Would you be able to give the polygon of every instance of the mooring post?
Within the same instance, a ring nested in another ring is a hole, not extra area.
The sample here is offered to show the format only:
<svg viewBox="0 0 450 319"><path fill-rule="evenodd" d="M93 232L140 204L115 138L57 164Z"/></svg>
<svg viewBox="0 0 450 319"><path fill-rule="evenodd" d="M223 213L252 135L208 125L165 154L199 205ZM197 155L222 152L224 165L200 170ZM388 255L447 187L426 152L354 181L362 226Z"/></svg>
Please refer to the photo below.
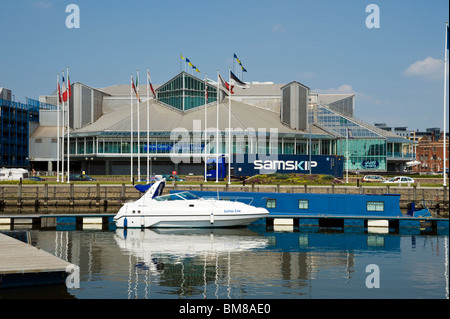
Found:
<svg viewBox="0 0 450 319"><path fill-rule="evenodd" d="M105 186L105 196L103 204L103 205L106 210L108 203L107 188L107 186Z"/></svg>
<svg viewBox="0 0 450 319"><path fill-rule="evenodd" d="M69 204L70 206L74 206L74 184L72 183L70 183L70 197Z"/></svg>
<svg viewBox="0 0 450 319"><path fill-rule="evenodd" d="M449 207L447 206L449 206L448 203L448 199L447 195L448 193L447 186L443 186L443 192L444 190L443 197L443 206L447 208L447 211Z"/></svg>
<svg viewBox="0 0 450 319"><path fill-rule="evenodd" d="M17 206L21 206L22 198L22 178L20 178L20 181L18 186L17 201Z"/></svg>
<svg viewBox="0 0 450 319"><path fill-rule="evenodd" d="M100 185L98 182L96 185L96 206L99 206L100 202Z"/></svg>
<svg viewBox="0 0 450 319"><path fill-rule="evenodd" d="M126 184L122 183L121 194L121 198L122 204L125 203L125 185Z"/></svg>
<svg viewBox="0 0 450 319"><path fill-rule="evenodd" d="M47 207L48 203L48 183L44 184L44 206Z"/></svg>

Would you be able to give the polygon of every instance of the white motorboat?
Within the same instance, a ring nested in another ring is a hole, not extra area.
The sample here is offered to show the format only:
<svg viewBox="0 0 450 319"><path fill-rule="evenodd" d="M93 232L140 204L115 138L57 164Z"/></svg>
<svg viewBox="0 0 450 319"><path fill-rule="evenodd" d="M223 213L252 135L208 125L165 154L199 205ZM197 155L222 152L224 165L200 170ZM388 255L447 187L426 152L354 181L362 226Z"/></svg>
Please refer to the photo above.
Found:
<svg viewBox="0 0 450 319"><path fill-rule="evenodd" d="M154 183L145 193L141 198L132 203L125 203L114 218L114 221L117 227L122 228L175 227L191 227L195 228L200 227L221 227L244 226L260 218L266 217L269 213L266 209L252 206L241 202L201 198L187 191L165 195L161 195L166 182L163 180Z"/></svg>

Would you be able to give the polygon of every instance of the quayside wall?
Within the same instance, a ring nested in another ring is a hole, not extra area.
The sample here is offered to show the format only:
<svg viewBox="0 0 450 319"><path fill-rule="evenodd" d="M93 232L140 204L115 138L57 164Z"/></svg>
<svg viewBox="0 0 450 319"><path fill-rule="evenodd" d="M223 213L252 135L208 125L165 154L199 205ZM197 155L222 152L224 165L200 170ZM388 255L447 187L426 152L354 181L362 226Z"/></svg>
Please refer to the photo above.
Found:
<svg viewBox="0 0 450 319"><path fill-rule="evenodd" d="M101 207L105 208L122 206L124 202L137 200L142 195L132 184L80 184L76 183L64 184L45 184L32 184L0 185L0 213L13 209L22 208L30 208L38 211L43 208L52 207ZM364 185L356 186L334 185L323 186L313 185L253 185L217 184L213 182L194 184L178 184L167 181L164 193L174 190L230 191L241 192L272 192L295 193L324 193L347 194L382 194L391 193L400 194L400 209L407 209L409 203L415 201L417 205L424 204L433 211L444 217L448 217L449 195L447 186L426 187L389 185L385 186L372 186Z"/></svg>

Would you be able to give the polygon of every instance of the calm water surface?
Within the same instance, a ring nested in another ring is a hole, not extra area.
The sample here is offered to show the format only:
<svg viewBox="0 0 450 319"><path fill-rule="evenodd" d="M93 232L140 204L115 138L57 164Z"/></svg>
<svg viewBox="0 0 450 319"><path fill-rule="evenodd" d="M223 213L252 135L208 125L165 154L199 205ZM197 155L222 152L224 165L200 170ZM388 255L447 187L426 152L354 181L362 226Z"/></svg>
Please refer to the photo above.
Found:
<svg viewBox="0 0 450 319"><path fill-rule="evenodd" d="M385 298L408 299L423 298L444 299L449 297L448 274L448 233L434 235L412 234L389 234L372 233L359 229L350 232L339 230L315 230L302 229L298 232L278 230L267 231L263 228L240 228L236 229L197 230L187 229L180 230L120 229L107 231L92 229L78 231L40 230L29 230L32 244L80 267L80 289L59 287L8 289L0 292L0 298L42 298L113 299L169 299L173 298L214 299L270 299Z"/></svg>

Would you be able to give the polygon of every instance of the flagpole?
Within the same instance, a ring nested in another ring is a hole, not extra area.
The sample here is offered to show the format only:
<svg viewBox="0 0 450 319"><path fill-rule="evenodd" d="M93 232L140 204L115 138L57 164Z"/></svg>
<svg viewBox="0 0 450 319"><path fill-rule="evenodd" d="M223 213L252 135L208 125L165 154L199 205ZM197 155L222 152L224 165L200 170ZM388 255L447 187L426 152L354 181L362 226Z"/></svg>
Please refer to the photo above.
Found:
<svg viewBox="0 0 450 319"><path fill-rule="evenodd" d="M348 184L348 165L349 160L348 143L349 131L347 130L349 130L347 127L346 142L346 184Z"/></svg>
<svg viewBox="0 0 450 319"><path fill-rule="evenodd" d="M149 119L150 121L149 112L149 97L150 83L149 72L149 68L147 67L147 110L147 184L151 183L150 182L149 160Z"/></svg>
<svg viewBox="0 0 450 319"><path fill-rule="evenodd" d="M229 88L230 86L229 93L230 91L229 98L229 122L228 141L228 184L231 184L230 180L231 178L231 133L231 94L232 96L231 89L231 68L229 68Z"/></svg>
<svg viewBox="0 0 450 319"><path fill-rule="evenodd" d="M130 181L133 181L133 96L133 85L130 85L130 132L130 160L131 164L130 171ZM133 84L133 78L132 74L130 75L131 79L131 83Z"/></svg>
<svg viewBox="0 0 450 319"><path fill-rule="evenodd" d="M137 104L138 102L137 115L137 121L138 141L138 181L142 180L141 179L140 172L140 104L139 85L139 70L137 70L137 79L136 88L138 93Z"/></svg>
<svg viewBox="0 0 450 319"><path fill-rule="evenodd" d="M444 163L443 172L443 186L447 186L446 181L446 130L447 114L446 116L447 100L447 85L448 53L448 37L449 33L448 28L448 22L446 22L446 26L445 45L445 53L444 68L445 66L444 75L444 113L443 111L444 119L443 117L444 124L443 135L444 133L443 146L443 159Z"/></svg>
<svg viewBox="0 0 450 319"><path fill-rule="evenodd" d="M218 183L218 168L219 148L218 150L219 146L219 89L220 82L219 75L219 69L217 72L218 77L217 80L217 89L216 98L217 104L216 109L217 107L216 116L216 183Z"/></svg>
<svg viewBox="0 0 450 319"><path fill-rule="evenodd" d="M62 100L62 127L61 146L61 182L64 182L64 148L65 150L64 143L65 123L65 108L64 97ZM64 84L64 71L62 71L63 81Z"/></svg>
<svg viewBox="0 0 450 319"><path fill-rule="evenodd" d="M60 166L59 168L60 158L60 120L59 115L60 117L59 110L59 106L60 108L59 101L60 92L59 85L59 74L57 74L57 98L56 96L57 102L57 180L55 181L59 182Z"/></svg>
<svg viewBox="0 0 450 319"><path fill-rule="evenodd" d="M309 134L309 148L308 152L309 156L309 173L311 176L312 172L311 164L312 160L312 131L311 125L312 127L312 122L310 119L309 108L307 105L307 119Z"/></svg>
<svg viewBox="0 0 450 319"><path fill-rule="evenodd" d="M235 56L234 54L233 61L233 67L232 68L233 72L236 72L235 61Z"/></svg>
<svg viewBox="0 0 450 319"><path fill-rule="evenodd" d="M204 114L205 118L204 125L204 157L204 181L206 184L207 180L207 150L206 146L207 142L207 74L205 74L205 97Z"/></svg>
<svg viewBox="0 0 450 319"><path fill-rule="evenodd" d="M67 97L67 183L70 183L70 177L69 179L70 171L70 110L70 92L69 73L69 69L67 66L67 76L68 80Z"/></svg>

